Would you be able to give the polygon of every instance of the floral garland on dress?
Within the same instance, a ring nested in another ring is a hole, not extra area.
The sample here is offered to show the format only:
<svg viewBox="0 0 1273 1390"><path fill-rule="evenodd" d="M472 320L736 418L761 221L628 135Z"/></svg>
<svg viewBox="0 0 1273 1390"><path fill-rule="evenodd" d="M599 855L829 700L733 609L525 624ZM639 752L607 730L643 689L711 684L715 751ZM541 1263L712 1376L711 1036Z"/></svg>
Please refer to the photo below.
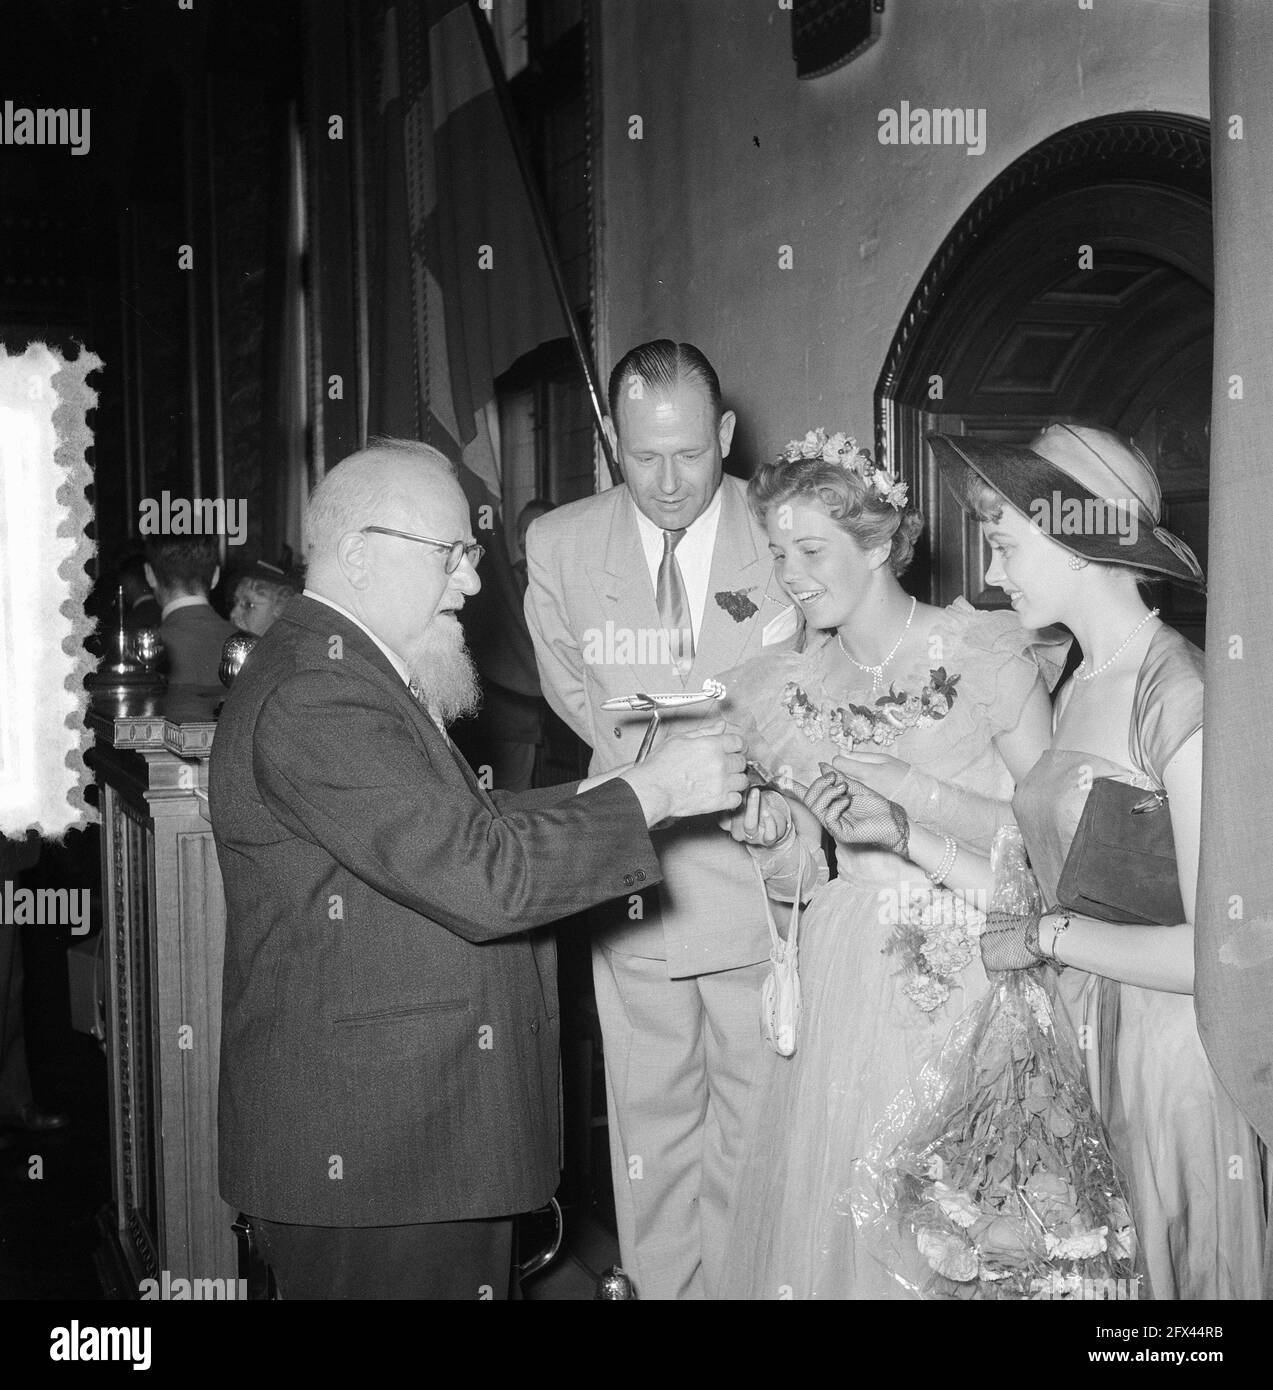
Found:
<svg viewBox="0 0 1273 1390"><path fill-rule="evenodd" d="M781 697L782 705L804 735L812 742L830 741L847 754L862 745L891 746L908 730L928 728L948 715L957 695L955 688L962 676L948 675L944 666L930 670L928 683L916 693L898 692L892 685L887 693L878 697L873 707L852 703L847 706L816 705L795 681L786 682Z"/></svg>

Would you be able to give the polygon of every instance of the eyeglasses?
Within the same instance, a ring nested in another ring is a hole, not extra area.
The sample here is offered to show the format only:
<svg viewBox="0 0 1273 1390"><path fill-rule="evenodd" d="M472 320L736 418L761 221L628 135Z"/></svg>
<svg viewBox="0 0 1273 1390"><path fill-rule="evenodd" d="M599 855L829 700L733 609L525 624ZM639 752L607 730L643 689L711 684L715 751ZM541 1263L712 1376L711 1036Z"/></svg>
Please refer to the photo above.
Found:
<svg viewBox="0 0 1273 1390"><path fill-rule="evenodd" d="M485 553L485 548L477 543L467 543L463 541L446 541L382 526L371 525L361 528L362 533L374 533L394 536L409 539L431 545L447 552L444 568L445 573L449 575L455 572L464 558L468 558L472 566L476 568Z"/></svg>

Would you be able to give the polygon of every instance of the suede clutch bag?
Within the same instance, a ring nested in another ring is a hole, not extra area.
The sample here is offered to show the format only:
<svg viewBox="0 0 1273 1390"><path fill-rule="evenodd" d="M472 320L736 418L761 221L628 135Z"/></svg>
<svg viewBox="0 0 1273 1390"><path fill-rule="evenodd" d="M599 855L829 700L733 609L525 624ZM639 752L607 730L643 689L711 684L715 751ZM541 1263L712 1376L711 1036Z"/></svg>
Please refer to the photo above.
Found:
<svg viewBox="0 0 1273 1390"><path fill-rule="evenodd" d="M1057 906L1107 922L1144 925L1178 925L1186 920L1179 888L1173 832L1166 793L1149 791L1111 778L1095 778L1057 885Z"/></svg>

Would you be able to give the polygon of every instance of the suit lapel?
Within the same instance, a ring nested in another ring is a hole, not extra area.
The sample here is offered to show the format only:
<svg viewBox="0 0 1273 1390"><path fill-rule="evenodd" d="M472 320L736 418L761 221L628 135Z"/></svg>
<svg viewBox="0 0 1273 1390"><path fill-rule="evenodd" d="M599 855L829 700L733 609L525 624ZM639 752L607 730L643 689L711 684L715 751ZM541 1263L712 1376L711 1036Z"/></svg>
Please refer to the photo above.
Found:
<svg viewBox="0 0 1273 1390"><path fill-rule="evenodd" d="M428 711L414 697L407 686L403 685L395 671L394 676L395 686L401 697L406 700L417 725L428 743L440 742L456 765L466 784L490 811L496 811L494 804L473 769L452 739L439 728Z"/></svg>
<svg viewBox="0 0 1273 1390"><path fill-rule="evenodd" d="M585 661L594 668L599 685L612 694L630 694L640 690L698 690L705 679L730 669L760 650L764 626L790 608L790 601L777 585L764 536L747 507L744 484L728 475L722 481L722 506L694 661L688 676L682 681L673 663L658 663L660 623L655 594L628 489L615 488L615 505L601 541L603 558L587 569L602 618L601 629L584 635ZM733 614L750 603L757 610L738 619Z"/></svg>
<svg viewBox="0 0 1273 1390"><path fill-rule="evenodd" d="M426 711L422 710L408 692L408 697L430 727L433 735L443 741L469 787L490 811L495 812L497 808L464 756L449 737L444 738Z"/></svg>
<svg viewBox="0 0 1273 1390"><path fill-rule="evenodd" d="M280 621L289 620L318 634L324 643L329 641L327 634L338 632L343 643L361 658L367 678L392 692L394 698L404 702L416 726L427 743L441 742L458 769L465 782L491 811L497 810L473 770L451 740L440 731L427 711L418 703L384 654L366 634L334 609L302 595L292 600L288 611Z"/></svg>
<svg viewBox="0 0 1273 1390"><path fill-rule="evenodd" d="M766 590L772 575L772 561L747 507L742 486L729 476L722 482L722 504L698 643L687 686L697 688L707 679L739 664L752 636L758 634L761 625L780 610L766 602ZM749 604L756 610L741 617L734 616Z"/></svg>

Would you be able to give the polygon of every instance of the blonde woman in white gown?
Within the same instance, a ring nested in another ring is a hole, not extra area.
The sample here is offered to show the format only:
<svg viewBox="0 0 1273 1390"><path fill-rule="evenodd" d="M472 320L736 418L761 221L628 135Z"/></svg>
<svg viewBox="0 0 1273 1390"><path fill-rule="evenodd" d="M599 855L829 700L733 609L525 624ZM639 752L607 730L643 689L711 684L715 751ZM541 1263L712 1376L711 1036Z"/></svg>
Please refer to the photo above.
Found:
<svg viewBox="0 0 1273 1390"><path fill-rule="evenodd" d="M939 1049L954 1021L989 987L976 951L953 974L946 999L935 1000L931 982L908 971L889 946L898 898L937 879L954 889L979 883L994 828L1009 818L1014 780L1032 767L1049 740L1049 704L1037 640L1012 613L982 613L960 599L946 609L916 602L898 583L923 524L895 480L874 469L849 439L815 435L778 463L761 469L750 485L751 503L767 528L778 574L806 617L804 648L759 658L727 676L730 717L744 729L755 762L808 787L826 762L870 777L883 796L860 830L864 843L837 845L837 877L827 883L818 824L772 792L756 795L728 824L736 837L754 845L774 896L790 895L800 866L810 896L799 931L803 1018L794 1056L767 1053L755 1086L735 1201L724 1298L893 1298L904 1293L858 1239L848 1200L856 1163L867 1152L875 1125ZM1052 680L1060 673L1060 651L1044 664ZM899 703L878 705L892 690Z"/></svg>

